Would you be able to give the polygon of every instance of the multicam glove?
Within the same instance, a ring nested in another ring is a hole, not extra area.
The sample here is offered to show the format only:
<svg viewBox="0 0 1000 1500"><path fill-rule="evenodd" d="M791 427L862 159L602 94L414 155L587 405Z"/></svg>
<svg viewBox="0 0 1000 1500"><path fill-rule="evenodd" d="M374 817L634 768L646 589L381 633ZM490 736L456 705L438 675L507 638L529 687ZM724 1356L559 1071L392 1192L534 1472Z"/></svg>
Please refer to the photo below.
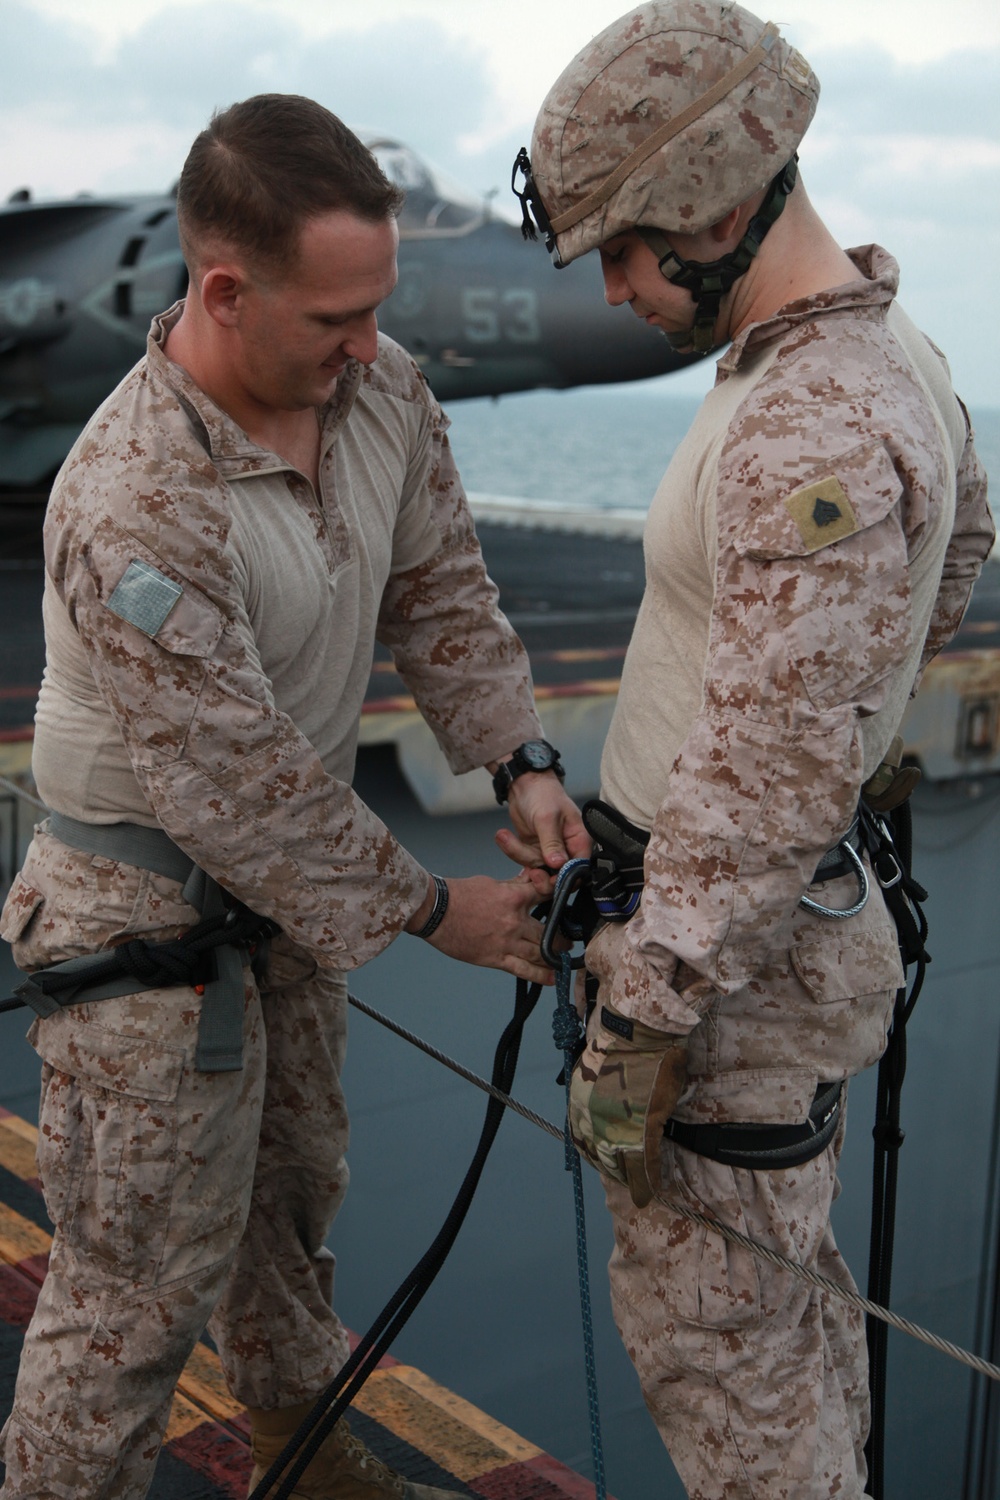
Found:
<svg viewBox="0 0 1000 1500"><path fill-rule="evenodd" d="M597 1007L589 1022L586 1047L575 1065L571 1081L569 1115L571 1135L580 1152L598 1169L627 1186L635 1206L643 1208L660 1188L660 1149L665 1125L676 1106L686 1080L686 1038L662 1032L623 1016L605 1005Z"/></svg>

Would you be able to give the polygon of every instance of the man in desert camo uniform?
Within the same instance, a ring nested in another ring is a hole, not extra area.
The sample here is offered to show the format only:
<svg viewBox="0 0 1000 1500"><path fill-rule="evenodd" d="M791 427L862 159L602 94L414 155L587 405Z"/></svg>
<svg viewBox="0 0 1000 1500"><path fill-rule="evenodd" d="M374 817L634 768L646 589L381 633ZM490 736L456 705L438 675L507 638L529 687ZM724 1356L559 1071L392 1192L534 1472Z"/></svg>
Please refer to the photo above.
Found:
<svg viewBox="0 0 1000 1500"><path fill-rule="evenodd" d="M180 1370L209 1318L231 1392L251 1410L255 1486L348 1354L347 1334L331 1308L334 1259L323 1243L346 1188L347 1115L339 1081L346 1038L346 971L409 931L456 957L543 979L529 881L433 878L351 789L359 719L376 637L386 644L455 771L489 766L535 859L555 867L588 844L535 714L527 657L496 603L446 436L447 422L410 357L376 331L376 309L395 286L398 194L362 143L321 106L293 96L262 96L226 110L196 139L179 183L178 222L191 281L188 299L154 320L145 356L89 423L54 485L45 525L47 666L37 714L33 772L53 818L39 828L6 905L2 929L22 970L35 971L134 939L164 940L192 927L223 891L281 928L255 978L243 950L219 949L224 982L86 999L34 1023L30 1038L44 1061L38 1165L55 1231L49 1271L26 1337L12 1415L4 1431L5 1498L136 1500L147 1492ZM444 1492L403 1481L340 1424L294 1490L310 1500L431 1500Z"/></svg>
<svg viewBox="0 0 1000 1500"><path fill-rule="evenodd" d="M524 201L562 264L597 249L608 298L664 332L676 350L705 352L728 344L709 393L653 499L645 534L646 586L602 763L602 811L587 817L601 856L646 858L638 913L602 927L586 951L596 1001L573 1082L571 1120L579 1147L602 1169L616 1238L610 1271L614 1312L650 1410L691 1497L710 1500L855 1500L865 1492L868 1403L863 1319L852 1309L679 1215L674 1204L686 1203L850 1287L828 1223L843 1129L842 1082L879 1058L902 972L896 933L877 885L856 915L836 920L800 903L845 910L858 903L856 816L862 787L885 759L925 663L953 636L994 533L967 420L942 357L895 303L898 266L878 245L843 252L818 217L796 172L796 151L815 110L820 85L805 60L777 32L738 6L707 0L663 0L627 13L577 54L547 94L521 168Z"/></svg>

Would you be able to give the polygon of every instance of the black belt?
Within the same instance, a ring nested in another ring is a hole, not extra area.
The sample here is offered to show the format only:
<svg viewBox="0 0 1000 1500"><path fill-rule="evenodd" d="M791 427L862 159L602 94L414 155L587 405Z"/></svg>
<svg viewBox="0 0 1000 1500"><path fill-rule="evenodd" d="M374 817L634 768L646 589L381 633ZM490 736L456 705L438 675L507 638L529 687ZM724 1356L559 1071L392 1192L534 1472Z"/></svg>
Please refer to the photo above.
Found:
<svg viewBox="0 0 1000 1500"><path fill-rule="evenodd" d="M765 1125L735 1123L695 1125L670 1119L665 1126L665 1136L687 1150L724 1164L751 1170L776 1170L798 1166L821 1154L833 1138L839 1122L842 1102L843 1082L819 1083L806 1123L797 1126Z"/></svg>

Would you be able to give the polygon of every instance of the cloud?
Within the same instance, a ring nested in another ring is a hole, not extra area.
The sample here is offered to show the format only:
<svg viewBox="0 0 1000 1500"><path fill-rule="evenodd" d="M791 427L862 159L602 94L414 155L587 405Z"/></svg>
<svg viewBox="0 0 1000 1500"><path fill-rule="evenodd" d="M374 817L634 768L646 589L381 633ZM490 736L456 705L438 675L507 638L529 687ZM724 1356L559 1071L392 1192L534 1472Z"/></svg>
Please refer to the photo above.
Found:
<svg viewBox="0 0 1000 1500"><path fill-rule="evenodd" d="M98 51L98 37L92 29L78 23L66 21L55 22L11 0L0 10L0 97L5 115L19 108L31 107L40 102L72 100L78 113L84 104L89 61Z"/></svg>
<svg viewBox="0 0 1000 1500"><path fill-rule="evenodd" d="M834 49L812 59L821 82L820 118L832 129L848 129L857 135L888 130L945 137L958 132L996 137L1000 134L1000 91L996 86L998 49L992 48L954 51L929 63L909 64L898 62L881 49Z"/></svg>
<svg viewBox="0 0 1000 1500"><path fill-rule="evenodd" d="M175 177L188 144L214 108L258 92L299 92L316 98L356 127L373 126L411 140L418 132L422 151L456 157L455 139L462 130L478 130L491 91L485 54L433 23L417 18L366 30L349 30L316 39L276 12L229 5L203 4L158 12L109 51L96 31L47 19L13 0L5 6L3 60L0 66L0 122L18 137L14 161L25 160L24 135L36 127L48 178L55 175L60 132L96 135L90 181L63 186L103 189L116 185L120 165L132 155L123 141L146 139L149 127L159 126L172 147L179 133L185 138L172 172ZM122 136L122 145L105 156L106 134L111 128ZM148 177L131 188L158 187ZM11 153L5 150L5 172L11 173Z"/></svg>
<svg viewBox="0 0 1000 1500"><path fill-rule="evenodd" d="M0 3L0 132L4 141L0 196L29 183L42 197L91 192L159 191L177 178L187 147L214 107L260 91L300 92L317 98L354 126L397 135L476 193L499 187L501 204L513 206L508 190L512 158L528 136L543 87L530 105L500 66L487 23L479 36L449 25L446 6L432 15L386 15L387 0L372 12L379 20L362 27L348 8L323 7L326 27L310 26L308 7L197 2L156 11L110 42L107 31L41 14L24 0ZM981 331L995 300L993 269L1000 251L1000 91L995 88L1000 51L994 46L952 52L925 63L900 63L877 45L809 50L823 86L819 112L802 148L802 172L812 198L842 244L883 242L902 262L907 310L951 353L961 382L977 402L999 404L1000 391ZM572 48L565 37L546 42L558 55L549 83ZM540 23L555 24L555 12L541 8ZM351 18L336 30L338 15Z"/></svg>
<svg viewBox="0 0 1000 1500"><path fill-rule="evenodd" d="M822 83L819 110L800 152L803 177L815 206L836 237L845 245L878 241L901 262L901 299L912 317L951 357L957 384L976 402L1000 405L1000 387L981 335L982 323L996 303L994 271L1000 249L1000 98L996 85L998 49L957 52L928 64L900 64L876 48L818 53L812 60Z"/></svg>

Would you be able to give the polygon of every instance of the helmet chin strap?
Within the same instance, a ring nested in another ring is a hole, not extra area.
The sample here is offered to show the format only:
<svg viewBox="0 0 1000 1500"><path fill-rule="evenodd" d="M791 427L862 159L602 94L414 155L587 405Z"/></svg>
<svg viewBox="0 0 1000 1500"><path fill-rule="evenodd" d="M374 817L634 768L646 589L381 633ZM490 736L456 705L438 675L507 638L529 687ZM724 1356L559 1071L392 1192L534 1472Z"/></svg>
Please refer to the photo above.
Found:
<svg viewBox="0 0 1000 1500"><path fill-rule="evenodd" d="M672 347L681 352L692 348L697 353L708 353L716 346L715 329L723 297L748 269L769 229L780 216L797 177L797 156L791 159L774 178L759 209L750 222L740 243L731 253L712 262L687 261L675 252L662 231L636 224L636 231L657 257L660 272L670 282L691 291L695 302L695 317L691 330L666 335Z"/></svg>

